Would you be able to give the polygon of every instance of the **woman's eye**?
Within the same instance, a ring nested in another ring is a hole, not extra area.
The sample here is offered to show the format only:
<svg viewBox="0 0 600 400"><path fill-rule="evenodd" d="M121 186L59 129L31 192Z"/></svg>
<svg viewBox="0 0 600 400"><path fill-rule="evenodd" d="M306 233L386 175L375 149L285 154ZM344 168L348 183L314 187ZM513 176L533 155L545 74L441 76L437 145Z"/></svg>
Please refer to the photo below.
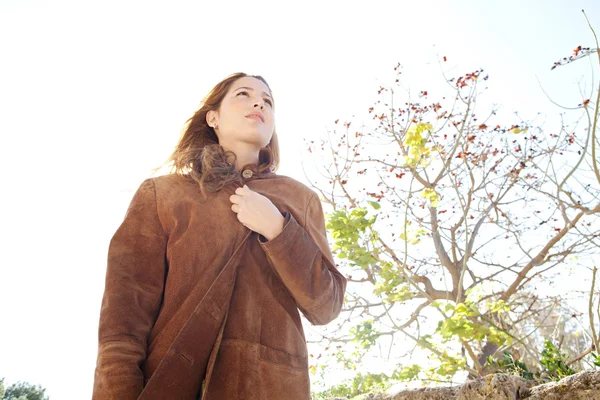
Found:
<svg viewBox="0 0 600 400"><path fill-rule="evenodd" d="M243 95L247 97L250 97L249 93L246 91L241 91L236 94L236 96L238 96ZM271 107L273 106L273 103L271 99L267 98L265 98L264 101L266 103Z"/></svg>

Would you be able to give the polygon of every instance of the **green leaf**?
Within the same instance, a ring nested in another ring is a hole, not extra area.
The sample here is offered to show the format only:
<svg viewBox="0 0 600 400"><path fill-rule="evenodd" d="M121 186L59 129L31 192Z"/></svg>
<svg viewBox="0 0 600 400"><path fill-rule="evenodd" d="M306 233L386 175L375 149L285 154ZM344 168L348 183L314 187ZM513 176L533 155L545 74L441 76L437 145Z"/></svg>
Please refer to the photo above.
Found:
<svg viewBox="0 0 600 400"><path fill-rule="evenodd" d="M381 206L378 202L371 201L367 201L368 203L373 209L378 210L382 207Z"/></svg>

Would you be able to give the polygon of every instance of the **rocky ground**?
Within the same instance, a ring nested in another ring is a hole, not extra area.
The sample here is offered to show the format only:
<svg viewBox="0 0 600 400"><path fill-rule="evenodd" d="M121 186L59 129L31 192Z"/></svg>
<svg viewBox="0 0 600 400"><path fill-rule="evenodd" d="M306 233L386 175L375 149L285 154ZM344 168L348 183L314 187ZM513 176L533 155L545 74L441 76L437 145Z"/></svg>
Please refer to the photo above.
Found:
<svg viewBox="0 0 600 400"><path fill-rule="evenodd" d="M582 400L600 400L600 372L585 371L554 382L538 385L515 376L500 374L493 374L477 380L470 381L461 386L412 389L389 395L363 395L353 400L481 400L485 399L492 400ZM330 400L348 400L339 398L331 398Z"/></svg>

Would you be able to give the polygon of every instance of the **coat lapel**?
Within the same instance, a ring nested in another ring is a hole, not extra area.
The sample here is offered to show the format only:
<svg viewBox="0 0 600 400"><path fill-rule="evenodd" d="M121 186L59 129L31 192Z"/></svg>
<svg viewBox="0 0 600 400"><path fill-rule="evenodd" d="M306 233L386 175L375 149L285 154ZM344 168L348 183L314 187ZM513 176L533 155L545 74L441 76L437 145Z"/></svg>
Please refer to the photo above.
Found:
<svg viewBox="0 0 600 400"><path fill-rule="evenodd" d="M225 323L234 286L238 266L252 232L249 231L196 307L194 311L174 340L167 353L160 362L137 400L163 400L169 398L187 398L192 399L201 389L202 382L205 377L209 380L212 369L212 365L207 366L209 359L214 363Z"/></svg>

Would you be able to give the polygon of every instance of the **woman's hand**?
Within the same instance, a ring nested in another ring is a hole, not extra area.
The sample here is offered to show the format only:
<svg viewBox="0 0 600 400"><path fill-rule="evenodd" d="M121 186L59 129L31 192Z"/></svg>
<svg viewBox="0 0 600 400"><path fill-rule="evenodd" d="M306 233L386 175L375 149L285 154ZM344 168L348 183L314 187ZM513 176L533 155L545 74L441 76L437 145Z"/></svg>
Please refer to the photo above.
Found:
<svg viewBox="0 0 600 400"><path fill-rule="evenodd" d="M237 215L238 220L246 227L264 236L267 240L271 240L277 236L283 229L283 225L285 220L283 216L274 204L266 197L258 193L253 191L246 185L242 188L237 188L234 195L230 196L230 200L232 203L232 209Z"/></svg>

